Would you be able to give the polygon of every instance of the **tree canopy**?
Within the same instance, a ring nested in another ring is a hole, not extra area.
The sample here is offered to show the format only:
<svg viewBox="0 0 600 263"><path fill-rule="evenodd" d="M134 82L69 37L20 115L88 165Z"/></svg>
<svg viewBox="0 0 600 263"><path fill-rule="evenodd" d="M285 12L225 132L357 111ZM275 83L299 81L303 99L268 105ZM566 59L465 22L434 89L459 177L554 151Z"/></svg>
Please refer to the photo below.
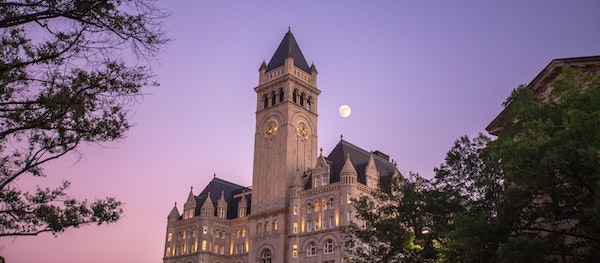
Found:
<svg viewBox="0 0 600 263"><path fill-rule="evenodd" d="M70 227L76 227L91 222L100 223L116 222L122 212L122 204L114 198L92 201L79 201L66 195L67 182L55 189L39 188L33 193L21 192L14 181L22 175L44 176L43 164L78 150L83 143L99 143L120 139L131 126L129 112L142 96L143 87L158 85L153 82L148 63L154 59L168 41L160 25L167 15L157 7L153 0L107 0L103 1L85 0L15 0L0 2L0 225L0 236L15 235L36 235L42 232L59 233Z"/></svg>
<svg viewBox="0 0 600 263"><path fill-rule="evenodd" d="M481 134L472 139L464 135L456 141L439 167L434 169L435 177L431 180L421 180L420 187L400 187L402 180L392 180L393 189L392 193L375 193L372 197L364 196L355 203L357 217L365 227L353 226L348 229L357 241L347 243L349 252L357 257L357 262L384 262L389 259L405 262L509 262L593 262L600 257L600 144L600 74L585 73L566 67L554 82L551 91L542 97L526 86L517 87L505 103L505 111L499 118L500 135L494 140ZM426 226L430 236L419 235L418 227ZM393 230L386 225L403 226Z"/></svg>

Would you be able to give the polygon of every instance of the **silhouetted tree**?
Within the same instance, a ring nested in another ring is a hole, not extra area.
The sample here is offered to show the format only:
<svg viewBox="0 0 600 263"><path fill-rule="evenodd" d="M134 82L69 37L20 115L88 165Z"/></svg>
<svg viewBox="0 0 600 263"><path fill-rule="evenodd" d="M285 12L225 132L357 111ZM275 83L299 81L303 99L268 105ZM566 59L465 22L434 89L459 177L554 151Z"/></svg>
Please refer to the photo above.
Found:
<svg viewBox="0 0 600 263"><path fill-rule="evenodd" d="M15 0L0 2L0 236L21 235L36 235L43 232L59 233L70 227L76 227L93 222L98 224L116 222L122 213L122 203L112 198L87 202L68 197L65 191L70 184L66 182L56 189L40 188L31 193L20 191L14 180L23 175L44 176L42 165L76 150L84 143L112 141L121 138L131 125L128 118L129 109L141 98L143 86L153 86L151 71L144 64L151 61L168 41L160 25L166 16L151 0ZM135 60L130 67L126 62L127 50L132 50L131 60Z"/></svg>

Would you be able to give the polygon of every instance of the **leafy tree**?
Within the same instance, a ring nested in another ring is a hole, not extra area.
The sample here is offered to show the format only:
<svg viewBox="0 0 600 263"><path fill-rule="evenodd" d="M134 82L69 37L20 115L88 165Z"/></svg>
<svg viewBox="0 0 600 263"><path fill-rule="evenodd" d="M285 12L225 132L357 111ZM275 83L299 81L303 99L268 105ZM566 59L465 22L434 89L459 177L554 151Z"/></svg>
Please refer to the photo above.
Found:
<svg viewBox="0 0 600 263"><path fill-rule="evenodd" d="M555 83L547 98L537 96L529 89L523 86L515 90L505 103L507 112L501 121L501 130L498 138L489 146L501 159L506 178L505 203L505 214L510 225L512 237L499 250L501 259L506 262L519 261L518 254L529 253L531 247L540 247L545 259L562 258L577 262L591 262L600 258L600 179L600 74L585 74L571 68L565 68Z"/></svg>
<svg viewBox="0 0 600 263"><path fill-rule="evenodd" d="M0 228L0 236L21 235L36 235L43 232L59 233L70 227L77 227L92 222L100 224L118 221L123 205L112 197L90 203L68 197L65 191L69 185L68 181L56 189L40 188L31 193L20 191L14 181L23 175L44 176L43 165L78 149L82 144L107 142L121 138L130 127L129 110L141 97L143 87L154 85L150 71L142 62L150 62L168 41L160 25L167 15L156 7L153 0L15 0L0 2ZM122 58L127 57L127 48L131 48L136 59L134 65L130 65Z"/></svg>
<svg viewBox="0 0 600 263"><path fill-rule="evenodd" d="M411 174L406 180L401 174L391 176L390 185L390 192L374 191L371 196L365 195L352 201L356 212L356 218L358 222L354 222L344 229L346 252L352 255L352 262L421 262L425 257L422 252L425 245L426 238L420 231L425 225L424 197L420 186L427 181L415 174Z"/></svg>
<svg viewBox="0 0 600 263"><path fill-rule="evenodd" d="M501 241L507 239L507 233L499 221L499 211L501 207L504 189L504 175L499 161L486 147L491 139L483 134L479 135L471 140L468 136L463 136L456 141L440 167L434 169L436 174L432 184L432 190L428 192L429 198L428 202L429 209L436 217L432 224L439 233L444 233L445 241L444 246L441 250L444 260L450 262L496 262L496 250Z"/></svg>

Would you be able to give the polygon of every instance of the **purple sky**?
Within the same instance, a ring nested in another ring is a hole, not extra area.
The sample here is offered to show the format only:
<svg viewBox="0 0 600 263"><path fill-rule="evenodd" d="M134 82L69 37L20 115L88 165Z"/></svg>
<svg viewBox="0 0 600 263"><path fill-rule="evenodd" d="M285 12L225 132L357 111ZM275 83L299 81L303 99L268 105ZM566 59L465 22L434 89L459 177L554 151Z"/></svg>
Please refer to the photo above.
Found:
<svg viewBox="0 0 600 263"><path fill-rule="evenodd" d="M554 58L600 55L600 2L596 0L582 1L540 1L379 1L378 5L363 1L296 1L292 3L245 1L205 1L160 1L160 5L172 13L166 24L166 30L173 41L153 69L161 86L152 90L136 108L132 119L137 125L120 142L82 147L83 158L78 161L75 155L48 165L46 178L22 178L16 183L25 190L35 184L57 186L61 180L71 180L70 195L91 199L114 196L126 203L124 217L116 224L104 226L88 226L78 230L70 230L56 238L49 234L13 239L0 239L0 252L10 263L41 262L162 262L167 216L176 200L180 211L192 185L196 195L214 176L243 185L251 185L256 98L253 88L258 84L258 69L262 61L270 59L290 25L308 63L314 62L319 72L318 87L322 92L319 98L319 145L327 155L343 135L345 139L367 150L379 150L391 156L402 172L415 171L428 178L433 176L433 168L439 165L455 140L462 135L476 136L501 110L501 104L513 88L529 82ZM338 116L338 106L349 104L353 112L347 119Z"/></svg>

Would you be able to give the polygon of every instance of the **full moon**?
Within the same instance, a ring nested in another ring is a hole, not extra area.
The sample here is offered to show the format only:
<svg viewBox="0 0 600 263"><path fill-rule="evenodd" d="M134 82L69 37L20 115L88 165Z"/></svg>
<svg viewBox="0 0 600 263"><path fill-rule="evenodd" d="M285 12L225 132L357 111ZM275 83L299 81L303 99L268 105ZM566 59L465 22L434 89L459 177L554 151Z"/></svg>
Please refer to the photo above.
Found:
<svg viewBox="0 0 600 263"><path fill-rule="evenodd" d="M343 105L339 107L339 112L340 116L345 118L346 117L350 116L351 112L351 108L347 105Z"/></svg>

